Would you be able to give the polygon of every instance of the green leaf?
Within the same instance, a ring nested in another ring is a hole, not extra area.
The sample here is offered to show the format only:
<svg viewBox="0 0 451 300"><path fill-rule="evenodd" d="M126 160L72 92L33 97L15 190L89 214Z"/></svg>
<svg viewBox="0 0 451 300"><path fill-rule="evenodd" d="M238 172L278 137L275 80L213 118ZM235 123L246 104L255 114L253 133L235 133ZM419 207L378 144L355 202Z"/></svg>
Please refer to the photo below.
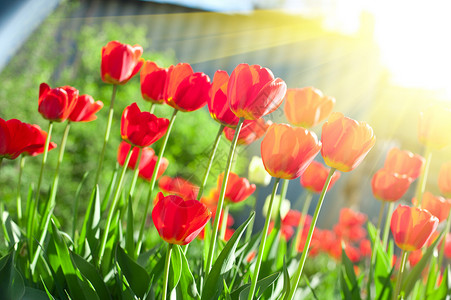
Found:
<svg viewBox="0 0 451 300"><path fill-rule="evenodd" d="M95 267L80 256L72 252L71 253L71 257L75 265L79 270L82 275L91 283L100 299L112 299L105 284L102 278Z"/></svg>
<svg viewBox="0 0 451 300"><path fill-rule="evenodd" d="M21 236L21 232L19 227L12 219L8 212L4 211L1 217L2 227L3 225L3 230L6 236L4 237L8 239L9 243L8 242L8 247L11 247L20 241Z"/></svg>
<svg viewBox="0 0 451 300"><path fill-rule="evenodd" d="M105 195L101 204L101 212L104 212L106 209L108 205L111 195L116 184L117 175L119 170L119 166L120 165L116 164L116 167L113 173L108 187Z"/></svg>
<svg viewBox="0 0 451 300"><path fill-rule="evenodd" d="M428 247L422 258L410 271L407 276L404 276L402 286L402 290L405 294L406 299L414 287L417 280L421 279L421 272L425 269L431 258L433 254L437 244L441 239L443 232L435 241L433 244Z"/></svg>
<svg viewBox="0 0 451 300"><path fill-rule="evenodd" d="M288 268L285 261L285 259L284 257L283 264L283 283L283 288L282 295L286 294L287 295L290 293L291 289L290 274L289 276Z"/></svg>
<svg viewBox="0 0 451 300"><path fill-rule="evenodd" d="M222 291L223 287L223 278L232 268L236 257L235 255L235 251L238 245L240 239L249 223L255 217L255 212L251 212L249 217L235 232L225 246L216 260L211 270L206 279L202 294L202 300L213 299L218 299L218 294Z"/></svg>
<svg viewBox="0 0 451 300"><path fill-rule="evenodd" d="M45 290L46 294L48 298L45 298L51 300L55 300L54 298L49 291L45 283L42 279L41 277L41 281Z"/></svg>
<svg viewBox="0 0 451 300"><path fill-rule="evenodd" d="M181 253L182 251L178 245L173 245L172 248L171 260L170 265L171 267L169 271L169 282L168 284L169 294L171 294L178 284L182 273L182 266Z"/></svg>
<svg viewBox="0 0 451 300"><path fill-rule="evenodd" d="M134 229L133 222L134 220L133 215L132 200L130 196L129 196L128 200L127 219L126 233L125 242L125 249L128 254L133 256L134 254Z"/></svg>
<svg viewBox="0 0 451 300"><path fill-rule="evenodd" d="M344 247L342 247L342 278L341 283L342 289L346 291L346 299L353 299L359 300L361 299L360 294L360 289L354 269L354 265L347 256Z"/></svg>
<svg viewBox="0 0 451 300"><path fill-rule="evenodd" d="M116 251L116 261L134 294L141 298L143 298L145 294L148 289L151 278L144 268L143 268L128 256L122 248L117 244Z"/></svg>
<svg viewBox="0 0 451 300"><path fill-rule="evenodd" d="M0 299L10 300L21 299L25 292L25 288L23 278L14 266L14 252L10 252L5 256L0 259Z"/></svg>
<svg viewBox="0 0 451 300"><path fill-rule="evenodd" d="M99 222L100 224L101 215L99 195L99 188L97 184L92 192L88 206L86 212L85 218L80 233L79 242L79 246L80 250L76 252L80 255L83 248L84 250L85 241L87 241L91 249L97 249L97 245L99 244L100 233ZM96 255L93 254L93 257L96 258Z"/></svg>
<svg viewBox="0 0 451 300"><path fill-rule="evenodd" d="M188 261L185 255L184 251L180 251L181 257L182 266L181 275L179 283L177 287L177 295L178 295L177 299L200 299L195 280L191 271L189 267Z"/></svg>
<svg viewBox="0 0 451 300"><path fill-rule="evenodd" d="M427 295L427 299L448 299L447 296L451 296L451 277L449 265L448 265L445 270L443 276L440 286L431 293Z"/></svg>
<svg viewBox="0 0 451 300"><path fill-rule="evenodd" d="M210 222L207 222L206 226L204 228L204 235L203 254L203 269L205 270L208 257L209 248L211 236L211 226Z"/></svg>
<svg viewBox="0 0 451 300"><path fill-rule="evenodd" d="M270 275L257 281L256 295L254 296L256 299L260 299L260 298L267 289L280 277L281 273L282 272L277 272L275 273ZM234 300L247 300L249 295L251 284L246 284L231 293L231 298Z"/></svg>

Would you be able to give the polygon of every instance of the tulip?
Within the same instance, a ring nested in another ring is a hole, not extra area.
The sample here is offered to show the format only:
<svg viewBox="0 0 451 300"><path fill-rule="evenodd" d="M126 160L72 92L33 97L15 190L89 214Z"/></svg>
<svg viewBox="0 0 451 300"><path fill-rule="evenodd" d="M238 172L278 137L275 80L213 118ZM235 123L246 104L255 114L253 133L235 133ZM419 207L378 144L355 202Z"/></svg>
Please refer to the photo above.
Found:
<svg viewBox="0 0 451 300"><path fill-rule="evenodd" d="M147 112L141 112L136 103L133 103L124 109L121 122L121 133L122 139L131 144L138 147L147 147L162 137L166 132L169 124L169 120L164 118L158 118L154 115Z"/></svg>
<svg viewBox="0 0 451 300"><path fill-rule="evenodd" d="M414 267L421 259L423 255L423 253L421 249L420 249L410 252L408 259L411 267Z"/></svg>
<svg viewBox="0 0 451 300"><path fill-rule="evenodd" d="M127 154L129 153L130 149L132 146L126 142L122 141L119 146L117 156L117 160L120 166L123 166L125 162ZM142 148L141 161L140 159L139 167L140 169L150 161L154 156L154 150L151 148ZM127 167L130 169L134 170L138 159L140 147L133 147L132 152L132 154L129 163Z"/></svg>
<svg viewBox="0 0 451 300"><path fill-rule="evenodd" d="M417 250L423 247L431 236L437 227L439 222L438 218L434 216L427 210L403 205L399 205L393 213L391 220L391 229L395 242L400 249L407 251L412 251Z"/></svg>
<svg viewBox="0 0 451 300"><path fill-rule="evenodd" d="M38 109L40 114L46 119L50 121L61 122L65 121L69 117L76 105L78 96L78 90L74 88L69 86L65 86L51 89L49 85L45 83L41 83L39 93Z"/></svg>
<svg viewBox="0 0 451 300"><path fill-rule="evenodd" d="M294 128L286 124L272 124L269 129L261 144L261 153L263 162L268 173L273 177L287 179L293 179L299 177L313 160L321 148L321 144L314 133L302 128Z"/></svg>
<svg viewBox="0 0 451 300"><path fill-rule="evenodd" d="M77 100L74 108L72 112L69 116L69 120L73 122L87 122L92 121L97 119L96 113L103 107L103 102L99 101L94 101L93 97L89 95L80 95Z"/></svg>
<svg viewBox="0 0 451 300"><path fill-rule="evenodd" d="M208 107L210 114L214 120L225 126L234 128L238 123L239 118L231 111L228 105L227 89L228 85L229 76L226 71L218 70L214 76L212 85L210 91L208 102Z"/></svg>
<svg viewBox="0 0 451 300"><path fill-rule="evenodd" d="M438 105L434 105L429 107L420 113L419 124L419 141L423 144L433 149L441 149L451 144L451 135L447 133L451 132L451 108Z"/></svg>
<svg viewBox="0 0 451 300"><path fill-rule="evenodd" d="M340 171L345 172L351 171L359 165L374 145L375 143L375 137L372 129L366 122L358 122L352 119L345 117L340 113L334 111L326 123L323 123L321 141L322 145L321 153L327 165Z"/></svg>
<svg viewBox="0 0 451 300"><path fill-rule="evenodd" d="M323 94L320 90L312 87L304 87L306 88L294 89L288 89L286 93L286 99L284 109L285 114L288 120L292 125L307 128L312 127L320 123L330 115L335 104L335 99L331 97L325 96Z"/></svg>
<svg viewBox="0 0 451 300"><path fill-rule="evenodd" d="M451 197L451 161L443 164L440 169L438 177L438 186L442 194L446 196L447 197Z"/></svg>
<svg viewBox="0 0 451 300"><path fill-rule="evenodd" d="M206 74L199 72L194 73L190 65L186 63L180 63L177 65L169 68L165 85L164 96L166 103L177 110L186 112L190 111L194 111L199 109L207 104L209 98L210 84L210 79Z"/></svg>
<svg viewBox="0 0 451 300"><path fill-rule="evenodd" d="M253 156L249 164L248 171L248 177L251 182L264 186L266 186L270 183L271 179L271 177L266 171L263 162L261 158L257 156Z"/></svg>
<svg viewBox="0 0 451 300"><path fill-rule="evenodd" d="M310 191L314 193L321 193L322 190L327 178L330 171L327 167L323 166L320 162L312 161L312 163L308 166L304 172L300 177L300 184L305 188ZM329 190L340 177L341 173L335 172L332 177L329 185L327 190Z"/></svg>
<svg viewBox="0 0 451 300"><path fill-rule="evenodd" d="M371 257L372 249L371 242L367 239L362 239L359 244L359 249L362 256L367 257Z"/></svg>
<svg viewBox="0 0 451 300"><path fill-rule="evenodd" d="M423 194L422 201L420 207L430 212L433 216L437 217L440 223L445 220L448 216L451 208L451 199L446 199L440 196L434 196L431 192L426 192ZM412 202L414 205L418 205L416 198L412 198Z"/></svg>
<svg viewBox="0 0 451 300"><path fill-rule="evenodd" d="M13 119L6 121L0 118L0 159L4 158L11 159L16 159L20 154L24 153L30 155L37 155L44 146L47 134L38 127L40 126L28 124L16 119ZM51 143L48 149L53 149L57 144Z"/></svg>
<svg viewBox="0 0 451 300"><path fill-rule="evenodd" d="M239 64L234 70L231 75L228 84L227 95L229 99L229 103L230 109L234 112L237 117L252 120L258 119L276 110L281 104L287 89L285 82L279 78L275 78L271 71L258 65Z"/></svg>
<svg viewBox="0 0 451 300"><path fill-rule="evenodd" d="M413 180L419 177L423 165L426 160L421 156L408 151L403 151L397 148L392 148L388 153L384 165L384 169L392 173L397 173L401 175L405 175L409 177Z"/></svg>
<svg viewBox="0 0 451 300"><path fill-rule="evenodd" d="M155 154L152 158L145 163L140 165L139 173L139 177L140 177L145 180L150 182L155 168L158 158ZM166 170L168 166L169 162L166 158L162 157L160 161L160 162L157 175L156 174L156 179L159 179Z"/></svg>
<svg viewBox="0 0 451 300"><path fill-rule="evenodd" d="M116 85L122 85L128 82L132 77L138 73L144 62L144 60L141 56L143 52L143 48L141 46L137 45L132 46L127 44L123 44L117 41L110 41L106 46L102 47L101 56L101 77L104 82Z"/></svg>
<svg viewBox="0 0 451 300"><path fill-rule="evenodd" d="M399 200L407 191L410 185L412 179L406 175L402 175L397 173L393 173L385 169L381 169L374 174L371 182L372 186L373 193L376 198L382 201L393 202Z"/></svg>
<svg viewBox="0 0 451 300"><path fill-rule="evenodd" d="M168 176L163 176L160 180L158 185L161 190L166 193L171 194L175 194L185 199L196 199L199 191L199 187L189 181L179 177L172 178Z"/></svg>
<svg viewBox="0 0 451 300"><path fill-rule="evenodd" d="M236 173L230 172L228 179L228 183L226 187L225 196L225 201L236 203L241 202L248 198L256 189L256 185L249 183L248 179L239 177ZM221 190L223 178L225 173L221 173L218 177L217 184L218 188L216 189Z"/></svg>
<svg viewBox="0 0 451 300"><path fill-rule="evenodd" d="M166 80L167 79L168 69L159 67L155 62L150 61L146 61L140 73L141 93L144 100L157 104L160 104L164 102L164 92Z"/></svg>
<svg viewBox="0 0 451 300"><path fill-rule="evenodd" d="M261 138L266 132L269 127L272 123L272 121L267 121L263 119L256 120L245 120L241 129L238 136L237 143L239 145L248 145ZM232 141L235 134L235 129L227 127L224 130L225 137L230 141Z"/></svg>
<svg viewBox="0 0 451 300"><path fill-rule="evenodd" d="M174 195L164 196L161 192L157 195L159 199L152 212L152 220L161 238L171 244L185 245L191 242L199 234L211 217L211 213L203 203L195 200L183 200L180 196Z"/></svg>

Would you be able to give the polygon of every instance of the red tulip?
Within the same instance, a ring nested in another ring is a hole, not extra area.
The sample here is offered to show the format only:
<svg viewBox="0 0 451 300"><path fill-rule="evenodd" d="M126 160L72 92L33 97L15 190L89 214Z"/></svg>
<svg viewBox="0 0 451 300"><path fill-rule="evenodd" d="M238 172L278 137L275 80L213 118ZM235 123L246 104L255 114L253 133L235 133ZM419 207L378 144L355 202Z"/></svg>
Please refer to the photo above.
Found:
<svg viewBox="0 0 451 300"><path fill-rule="evenodd" d="M230 109L234 112L237 117L253 120L258 119L274 111L281 105L287 89L285 82L279 78L275 79L271 71L258 65L239 64L234 70L231 75L228 84L227 95L229 99Z"/></svg>
<svg viewBox="0 0 451 300"><path fill-rule="evenodd" d="M177 65L169 68L164 91L164 97L167 104L176 109L184 112L197 110L207 104L209 98L210 80L206 74L199 72L194 73L190 65L186 63L180 63Z"/></svg>
<svg viewBox="0 0 451 300"><path fill-rule="evenodd" d="M225 200L231 202L237 203L243 201L249 197L256 189L256 185L249 183L248 179L239 177L236 173L230 172L226 189L225 194ZM224 174L225 173L221 173L218 178L217 182L218 188L216 189L221 190Z"/></svg>
<svg viewBox="0 0 451 300"><path fill-rule="evenodd" d="M78 94L78 90L74 88L69 86L65 86L51 89L48 84L42 83L40 86L38 108L40 114L46 119L50 121L54 121L59 122L65 121L73 111L77 102Z"/></svg>
<svg viewBox="0 0 451 300"><path fill-rule="evenodd" d="M237 145L248 145L261 138L266 132L269 127L272 123L272 121L265 121L263 118L255 120L245 120L238 136ZM224 130L225 137L230 141L232 141L235 134L235 129L227 127Z"/></svg>
<svg viewBox="0 0 451 300"><path fill-rule="evenodd" d="M152 212L152 220L161 238L171 244L185 245L191 242L199 234L211 217L211 213L204 204L195 200L189 200L185 201L180 197L176 195L171 195L164 197L162 193L158 193L158 197L159 199Z"/></svg>
<svg viewBox="0 0 451 300"><path fill-rule="evenodd" d="M438 219L427 210L403 205L399 205L393 212L391 220L391 229L395 242L400 249L407 251L412 251L417 250L423 247L436 229L438 225Z"/></svg>
<svg viewBox="0 0 451 300"><path fill-rule="evenodd" d="M141 56L143 52L143 48L141 46L137 45L132 46L127 44L123 44L117 41L112 41L102 48L101 57L101 78L106 83L122 85L128 82L132 77L138 73L144 62L144 60Z"/></svg>
<svg viewBox="0 0 451 300"><path fill-rule="evenodd" d="M345 226L362 226L367 220L367 216L364 214L360 212L345 207L340 210L339 221L338 223Z"/></svg>
<svg viewBox="0 0 451 300"><path fill-rule="evenodd" d="M166 132L169 124L169 120L164 118L158 118L154 115L148 112L141 112L136 103L133 103L124 109L121 122L121 133L122 139L135 146L140 147L147 147L162 137Z"/></svg>
<svg viewBox="0 0 451 300"><path fill-rule="evenodd" d="M208 108L211 115L213 119L222 124L228 127L234 128L237 124L239 119L230 109L228 105L227 89L229 77L226 71L218 70L214 76L212 85L210 91L210 95L208 103Z"/></svg>
<svg viewBox="0 0 451 300"><path fill-rule="evenodd" d="M449 233L448 232L444 241L445 241L445 253L444 251L445 256L447 259L451 259L451 234ZM442 241L443 243L443 240Z"/></svg>
<svg viewBox="0 0 451 300"><path fill-rule="evenodd" d="M360 242L359 246L359 250L362 256L367 257L371 257L372 250L372 246L370 241L367 239L362 239Z"/></svg>
<svg viewBox="0 0 451 300"><path fill-rule="evenodd" d="M447 197L451 197L451 161L446 163L445 163L441 166L438 177L438 186L442 194L446 196Z"/></svg>
<svg viewBox="0 0 451 300"><path fill-rule="evenodd" d="M392 173L397 173L401 175L406 175L414 180L420 175L421 169L424 162L424 158L419 155L412 153L408 151L403 151L397 148L392 148L388 153L387 157L385 161L384 168Z"/></svg>
<svg viewBox="0 0 451 300"><path fill-rule="evenodd" d="M330 170L326 167L320 163L315 161L311 163L300 177L300 184L305 188L312 192L317 193L321 193L328 176ZM330 190L336 181L340 178L341 175L338 171L333 174L327 190Z"/></svg>
<svg viewBox="0 0 451 300"><path fill-rule="evenodd" d="M288 89L286 93L286 99L284 109L285 114L288 120L292 125L307 128L315 126L327 118L330 114L335 104L335 99L331 97L325 96L323 94L320 90L312 87L304 87L306 88L294 89Z"/></svg>
<svg viewBox="0 0 451 300"><path fill-rule="evenodd" d="M128 154L132 146L123 140L120 144L118 149L117 160L120 166L124 166L123 165ZM149 148L145 147L147 148L142 148L142 152L140 161L139 168L140 169L152 159L154 155L155 154L153 148ZM139 153L140 148L138 147L133 147L132 154L129 163L127 167L130 169L134 170L135 169Z"/></svg>
<svg viewBox="0 0 451 300"><path fill-rule="evenodd" d="M139 177L140 177L150 182L158 159L158 156L154 155L152 158L143 164L140 164ZM168 166L169 162L165 157L161 157L160 163L156 179L159 179L166 170Z"/></svg>
<svg viewBox="0 0 451 300"><path fill-rule="evenodd" d="M268 173L274 177L286 179L293 179L299 177L313 160L321 148L321 144L314 133L302 128L294 128L286 124L272 124L270 127L261 144L261 154L263 162Z"/></svg>
<svg viewBox="0 0 451 300"><path fill-rule="evenodd" d="M423 255L423 251L420 249L413 251L410 253L409 254L408 259L411 267L415 266L421 259Z"/></svg>
<svg viewBox="0 0 451 300"><path fill-rule="evenodd" d="M180 177L172 178L168 176L163 176L159 181L159 187L163 192L172 194L176 194L181 197L185 199L197 199L198 191L199 191L199 187L188 181Z"/></svg>
<svg viewBox="0 0 451 300"><path fill-rule="evenodd" d="M147 61L146 60L140 74L141 89L141 93L144 100L158 104L164 103L164 92L166 80L167 79L168 69L159 67L155 62Z"/></svg>
<svg viewBox="0 0 451 300"><path fill-rule="evenodd" d="M378 199L382 201L394 202L398 200L406 193L409 188L412 179L406 175L402 175L397 173L393 173L385 169L381 169L373 175L372 182L372 188L374 196Z"/></svg>
<svg viewBox="0 0 451 300"><path fill-rule="evenodd" d="M36 125L31 125L20 121L16 119L13 119L6 121L0 118L0 158L14 159L23 153L31 155L37 155L40 149L44 147L47 134ZM57 144L51 143L48 149L53 149Z"/></svg>
<svg viewBox="0 0 451 300"><path fill-rule="evenodd" d="M69 117L69 120L73 122L88 122L97 119L96 113L103 107L103 102L99 101L94 101L93 97L85 94L78 97L74 108L72 112Z"/></svg>
<svg viewBox="0 0 451 300"><path fill-rule="evenodd" d="M422 201L420 207L423 209L428 210L433 216L438 217L439 223L446 220L450 212L451 206L451 199L446 199L440 196L434 196L431 192L426 192L423 194ZM412 198L412 204L417 205L416 198Z"/></svg>
<svg viewBox="0 0 451 300"><path fill-rule="evenodd" d="M340 171L345 172L351 171L359 165L367 154L375 144L375 137L372 129L366 122L358 122L352 119L344 117L342 113L334 112L326 123L323 123L321 140L323 147L322 145L321 153L327 165Z"/></svg>

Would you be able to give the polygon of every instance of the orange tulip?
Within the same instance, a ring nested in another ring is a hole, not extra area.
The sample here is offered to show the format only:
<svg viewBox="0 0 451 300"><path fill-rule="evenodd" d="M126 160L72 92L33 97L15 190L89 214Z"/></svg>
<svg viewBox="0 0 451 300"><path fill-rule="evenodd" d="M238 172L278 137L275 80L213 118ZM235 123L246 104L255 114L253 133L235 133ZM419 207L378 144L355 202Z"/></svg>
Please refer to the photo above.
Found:
<svg viewBox="0 0 451 300"><path fill-rule="evenodd" d="M159 189L166 193L175 194L181 197L186 200L189 199L197 199L198 191L199 191L199 187L189 181L184 179L180 177L176 177L172 178L168 176L162 176L159 182Z"/></svg>
<svg viewBox="0 0 451 300"><path fill-rule="evenodd" d="M266 132L269 127L273 122L269 120L267 121L262 118L255 120L245 120L241 129L238 136L237 145L248 145L261 138ZM224 130L225 137L230 141L232 141L235 134L235 128L225 127Z"/></svg>
<svg viewBox="0 0 451 300"><path fill-rule="evenodd" d="M425 192L422 197L421 208L429 211L433 215L439 219L439 223L447 219L451 208L451 199L446 199L440 196L436 196L429 192ZM417 205L416 198L412 198L412 204Z"/></svg>
<svg viewBox="0 0 451 300"><path fill-rule="evenodd" d="M313 160L321 148L321 144L314 133L300 127L294 128L286 124L272 124L269 128L261 144L261 154L263 162L267 171L271 176L284 179L293 179L299 177Z"/></svg>
<svg viewBox="0 0 451 300"><path fill-rule="evenodd" d="M423 144L428 146L434 149L440 149L451 144L451 135L449 134L451 131L451 108L440 105L434 105L429 107L420 113L419 126L419 141Z"/></svg>
<svg viewBox="0 0 451 300"><path fill-rule="evenodd" d="M438 177L438 185L441 192L441 193L447 197L451 197L451 161L446 163L445 163L441 166Z"/></svg>
<svg viewBox="0 0 451 300"><path fill-rule="evenodd" d="M256 185L249 183L248 179L240 177L236 174L231 171L228 178L228 183L226 187L225 196L225 200L230 202L237 203L246 200L256 189ZM217 190L221 190L224 174L225 173L221 173L218 177L217 184L218 185Z"/></svg>
<svg viewBox="0 0 451 300"><path fill-rule="evenodd" d="M321 153L327 165L340 171L345 172L351 171L359 165L374 145L375 143L375 137L372 129L366 122L358 122L350 118L344 117L342 113L334 112L326 123L323 123L321 139L322 145Z"/></svg>
<svg viewBox="0 0 451 300"><path fill-rule="evenodd" d="M300 182L303 187L315 193L321 193L328 176L330 170L324 166L320 162L313 161L307 168L300 178ZM327 190L330 190L334 184L340 177L341 174L338 171L333 174Z"/></svg>
<svg viewBox="0 0 451 300"><path fill-rule="evenodd" d="M408 151L403 151L395 147L389 151L384 165L384 169L393 173L397 173L401 175L406 175L414 180L420 175L421 169L424 163L425 159L421 156Z"/></svg>
<svg viewBox="0 0 451 300"><path fill-rule="evenodd" d="M293 125L308 128L315 126L327 118L330 114L335 104L335 99L331 97L325 96L323 94L320 90L312 87L304 87L306 88L287 89L284 111L289 122Z"/></svg>
<svg viewBox="0 0 451 300"><path fill-rule="evenodd" d="M208 107L210 114L214 120L225 126L233 128L237 126L239 118L231 111L228 104L227 89L228 84L229 76L226 71L218 70L214 75L213 82L209 92Z"/></svg>
<svg viewBox="0 0 451 300"><path fill-rule="evenodd" d="M385 169L381 169L374 174L371 182L372 186L373 193L376 198L382 201L394 202L400 199L407 191L410 186L411 180L408 176L390 172Z"/></svg>
<svg viewBox="0 0 451 300"><path fill-rule="evenodd" d="M395 242L400 249L407 251L413 251L422 248L427 242L437 227L438 225L438 221L437 217L433 216L429 211L415 207L411 207L403 205L399 205L393 212L391 220L391 229Z"/></svg>

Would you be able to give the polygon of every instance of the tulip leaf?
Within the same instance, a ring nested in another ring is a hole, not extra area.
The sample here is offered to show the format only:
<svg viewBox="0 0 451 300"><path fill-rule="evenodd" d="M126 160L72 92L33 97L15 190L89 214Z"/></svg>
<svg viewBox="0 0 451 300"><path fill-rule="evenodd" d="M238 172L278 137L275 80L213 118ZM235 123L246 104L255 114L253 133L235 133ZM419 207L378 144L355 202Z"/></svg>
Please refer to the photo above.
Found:
<svg viewBox="0 0 451 300"><path fill-rule="evenodd" d="M110 197L113 192L113 190L116 185L117 175L119 170L119 166L120 165L116 164L116 167L112 175L110 182L103 199L101 205L101 212L104 212L108 205Z"/></svg>
<svg viewBox="0 0 451 300"><path fill-rule="evenodd" d="M283 264L283 292L282 296L285 295L289 295L291 288L290 276L288 270L288 268L284 257Z"/></svg>
<svg viewBox="0 0 451 300"><path fill-rule="evenodd" d="M125 240L125 249L128 254L133 256L134 254L134 234L133 217L132 200L130 196L128 200L127 219L126 235Z"/></svg>
<svg viewBox="0 0 451 300"><path fill-rule="evenodd" d="M3 211L3 206L0 211L2 212L1 219L2 229L4 233L5 237L5 239L7 239L9 248L10 247L14 247L13 246L20 241L21 236L21 232L19 227L12 219L8 213L9 212Z"/></svg>
<svg viewBox="0 0 451 300"><path fill-rule="evenodd" d="M22 299L25 292L24 280L21 275L17 270L14 265L14 252L11 252L6 255L0 259L0 299Z"/></svg>
<svg viewBox="0 0 451 300"><path fill-rule="evenodd" d="M427 299L448 299L447 297L451 296L451 277L449 265L448 265L445 270L443 274L442 280L438 288L436 289L432 292L427 294Z"/></svg>
<svg viewBox="0 0 451 300"><path fill-rule="evenodd" d="M275 273L270 275L257 281L257 285L256 290L255 299L260 299L265 291L274 284L276 280L280 277L281 273L282 272L277 272ZM230 294L232 300L247 300L249 295L251 284L245 284Z"/></svg>
<svg viewBox="0 0 451 300"><path fill-rule="evenodd" d="M182 266L181 270L181 274L179 282L177 286L177 299L200 299L195 280L191 271L189 267L188 261L183 250L179 246L175 245L174 248L179 248Z"/></svg>
<svg viewBox="0 0 451 300"><path fill-rule="evenodd" d="M342 289L345 293L345 299L357 299L357 300L361 299L359 283L356 276L353 264L346 254L345 248L342 246L342 274L340 282Z"/></svg>
<svg viewBox="0 0 451 300"><path fill-rule="evenodd" d="M443 234L443 232L428 248L421 259L410 271L407 276L403 276L402 290L405 294L406 299L414 287L417 280L421 278L421 272L425 269L431 258L433 254L437 244L440 240Z"/></svg>
<svg viewBox="0 0 451 300"><path fill-rule="evenodd" d="M169 284L168 290L169 288L169 294L174 290L179 282L182 272L182 264L181 253L182 251L179 246L174 244L172 247L171 261L170 265L171 267L169 271Z"/></svg>
<svg viewBox="0 0 451 300"><path fill-rule="evenodd" d="M148 289L151 278L144 268L143 268L127 255L123 249L118 245L116 247L116 261L122 273L125 277L128 283L134 294L140 298L143 298Z"/></svg>
<svg viewBox="0 0 451 300"><path fill-rule="evenodd" d="M92 192L88 206L86 212L84 220L80 234L79 241L78 245L80 249L78 252L80 255L83 248L86 240L87 241L91 249L96 249L100 235L99 225L101 217L99 193L99 188L97 184ZM97 256L92 253L94 258Z"/></svg>
<svg viewBox="0 0 451 300"><path fill-rule="evenodd" d="M251 212L249 217L235 232L225 246L216 260L206 279L202 294L202 300L217 299L219 294L223 289L223 278L232 268L236 257L235 252L238 245L240 239L250 222L255 216L255 212Z"/></svg>

